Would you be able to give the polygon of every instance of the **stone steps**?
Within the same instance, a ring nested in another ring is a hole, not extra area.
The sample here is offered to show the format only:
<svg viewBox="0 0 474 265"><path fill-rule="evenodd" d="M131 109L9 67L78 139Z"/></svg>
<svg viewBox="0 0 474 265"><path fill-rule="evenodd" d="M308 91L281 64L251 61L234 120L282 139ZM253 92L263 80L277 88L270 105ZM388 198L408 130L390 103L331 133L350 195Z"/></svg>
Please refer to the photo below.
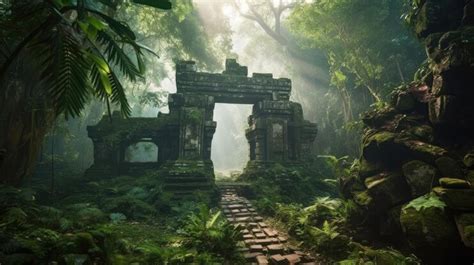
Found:
<svg viewBox="0 0 474 265"><path fill-rule="evenodd" d="M315 258L308 254L297 250L293 248L287 243L288 239L280 234L277 230L265 223L263 218L257 213L250 202L246 199L237 195L235 188L227 186L225 187L220 187L221 191L221 199L220 206L228 221L241 228L242 235L242 241L246 246L240 250L248 264L267 265L316 265L318 264Z"/></svg>

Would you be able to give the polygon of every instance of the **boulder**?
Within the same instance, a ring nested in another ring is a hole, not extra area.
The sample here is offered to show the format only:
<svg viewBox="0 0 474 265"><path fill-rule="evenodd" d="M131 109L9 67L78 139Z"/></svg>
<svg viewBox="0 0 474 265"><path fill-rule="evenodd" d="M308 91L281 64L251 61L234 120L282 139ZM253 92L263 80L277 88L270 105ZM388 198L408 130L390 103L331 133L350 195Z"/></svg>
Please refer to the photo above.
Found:
<svg viewBox="0 0 474 265"><path fill-rule="evenodd" d="M382 167L380 165L373 163L369 162L365 159L363 157L360 159L359 170L359 177L361 181L363 181L368 177L374 175L378 172L380 172Z"/></svg>
<svg viewBox="0 0 474 265"><path fill-rule="evenodd" d="M439 182L441 186L441 187L451 189L469 189L471 188L471 184L467 181L462 179L450 178L442 178L438 180L440 181Z"/></svg>
<svg viewBox="0 0 474 265"><path fill-rule="evenodd" d="M459 233L463 242L465 246L472 248L474 248L474 216L473 212L468 214L462 214L455 216L455 219Z"/></svg>
<svg viewBox="0 0 474 265"><path fill-rule="evenodd" d="M363 156L367 161L371 162L375 162L387 159L390 153L394 152L394 141L396 134L391 132L383 131L372 131L367 133L364 137L363 144Z"/></svg>
<svg viewBox="0 0 474 265"><path fill-rule="evenodd" d="M471 151L471 152L465 155L463 161L463 162L466 167L471 169L474 168L474 151Z"/></svg>
<svg viewBox="0 0 474 265"><path fill-rule="evenodd" d="M449 208L456 210L465 211L474 211L474 189L450 189L437 187L433 189L436 194L441 197L443 201L447 204Z"/></svg>
<svg viewBox="0 0 474 265"><path fill-rule="evenodd" d="M423 196L414 200L402 208L400 219L403 232L409 244L416 252L415 254L429 263L438 264L449 264L449 258L450 250L455 251L460 244L460 239L453 219L449 214L445 205L435 196Z"/></svg>
<svg viewBox="0 0 474 265"><path fill-rule="evenodd" d="M401 231L400 218L401 211L402 205L400 205L395 207L388 210L387 213L379 216L379 232L381 236L388 237L394 240L395 241L401 237L402 235Z"/></svg>
<svg viewBox="0 0 474 265"><path fill-rule="evenodd" d="M379 179L373 181L368 185L367 190L369 195L374 199L374 203L378 210L383 211L410 200L411 197L410 190L404 178L398 174L392 173Z"/></svg>
<svg viewBox="0 0 474 265"><path fill-rule="evenodd" d="M447 150L441 147L431 144L430 144L417 140L406 139L400 138L395 139L395 143L399 144L404 146L404 151L405 159L419 160L423 161L427 163L433 163L438 158L447 154Z"/></svg>
<svg viewBox="0 0 474 265"><path fill-rule="evenodd" d="M438 158L435 162L438 168L441 173L442 177L446 177L462 179L464 178L464 174L460 164L455 160L452 158L445 156Z"/></svg>
<svg viewBox="0 0 474 265"><path fill-rule="evenodd" d="M434 132L432 127L428 125L421 125L419 126L413 126L409 128L407 132L414 138L424 142L431 143L434 141Z"/></svg>
<svg viewBox="0 0 474 265"><path fill-rule="evenodd" d="M424 162L418 160L414 160L404 164L402 168L403 170L403 174L410 188L413 197L418 197L425 194L429 193L431 191L432 185L436 176L436 168Z"/></svg>

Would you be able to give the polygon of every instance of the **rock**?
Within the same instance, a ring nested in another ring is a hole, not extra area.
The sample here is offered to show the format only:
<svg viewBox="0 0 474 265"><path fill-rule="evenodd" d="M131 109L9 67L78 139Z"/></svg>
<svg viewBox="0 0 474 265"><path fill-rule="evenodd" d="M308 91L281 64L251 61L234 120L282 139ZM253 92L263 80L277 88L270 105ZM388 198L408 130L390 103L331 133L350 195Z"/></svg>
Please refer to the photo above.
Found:
<svg viewBox="0 0 474 265"><path fill-rule="evenodd" d="M415 160L419 160L423 161L427 163L433 163L438 158L446 154L447 154L447 150L441 147L423 142L418 140L400 139L396 139L394 142L404 146L405 150L405 154L408 159Z"/></svg>
<svg viewBox="0 0 474 265"><path fill-rule="evenodd" d="M389 154L393 151L394 147L394 141L396 134L391 132L382 131L378 132L373 132L364 137L363 150L363 156L366 160L370 162L374 162L382 160L386 160L383 158L388 158Z"/></svg>
<svg viewBox="0 0 474 265"><path fill-rule="evenodd" d="M286 259L280 254L275 254L277 255L272 255L270 258L270 263L273 265L286 265L287 263Z"/></svg>
<svg viewBox="0 0 474 265"><path fill-rule="evenodd" d="M431 191L432 184L436 176L436 169L432 166L424 162L418 160L414 160L404 164L402 168L403 170L403 174L407 182L410 187L411 193L413 197L418 197L427 193Z"/></svg>
<svg viewBox="0 0 474 265"><path fill-rule="evenodd" d="M445 156L438 158L435 162L442 175L442 177L448 177L462 179L464 178L464 176L460 163L459 163L455 160L449 157Z"/></svg>
<svg viewBox="0 0 474 265"><path fill-rule="evenodd" d="M381 170L381 167L378 165L377 164L368 162L367 160L362 157L360 160L359 169L359 174L360 180L364 181L367 177L375 175L375 174Z"/></svg>
<svg viewBox="0 0 474 265"><path fill-rule="evenodd" d="M260 265L268 265L269 263L269 262L266 256L260 255L262 256L258 256L256 257L257 261L257 264Z"/></svg>
<svg viewBox="0 0 474 265"><path fill-rule="evenodd" d="M442 178L438 180L440 181L439 182L441 186L441 187L451 189L469 189L471 188L471 184L467 181L461 179L451 178Z"/></svg>
<svg viewBox="0 0 474 265"><path fill-rule="evenodd" d="M251 253L252 252L262 252L263 250L263 246L261 245L252 245L249 248Z"/></svg>
<svg viewBox="0 0 474 265"><path fill-rule="evenodd" d="M408 112L412 111L415 107L416 105L416 101L413 95L412 94L405 91L403 92L398 93L395 105L395 107L398 111L403 112Z"/></svg>
<svg viewBox="0 0 474 265"><path fill-rule="evenodd" d="M457 226L459 232L462 240L465 246L472 248L474 248L474 216L473 212L468 214L461 214L456 216L455 219Z"/></svg>
<svg viewBox="0 0 474 265"><path fill-rule="evenodd" d="M267 246L268 250L268 252L270 255L275 254L283 254L284 250L284 246L281 244L272 244Z"/></svg>
<svg viewBox="0 0 474 265"><path fill-rule="evenodd" d="M379 210L384 210L403 203L411 199L410 189L402 176L397 174L392 173L386 177L372 182L368 187L368 192L371 197L374 198L374 202L376 206Z"/></svg>
<svg viewBox="0 0 474 265"><path fill-rule="evenodd" d="M296 254L291 254L283 256L286 260L287 260L288 264L296 264L301 261L301 256Z"/></svg>
<svg viewBox="0 0 474 265"><path fill-rule="evenodd" d="M422 125L418 126L414 126L410 128L409 128L408 132L413 136L419 140L422 141L429 143L432 143L434 140L434 132L432 127L428 125Z"/></svg>
<svg viewBox="0 0 474 265"><path fill-rule="evenodd" d="M463 162L466 167L471 169L474 168L474 151L469 153L464 156Z"/></svg>
<svg viewBox="0 0 474 265"><path fill-rule="evenodd" d="M402 205L399 205L387 211L387 213L379 216L379 234L385 237L389 237L395 240L400 238L402 235L402 231L400 223L400 216Z"/></svg>
<svg viewBox="0 0 474 265"><path fill-rule="evenodd" d="M447 204L449 208L462 211L474 211L474 189L449 189L438 187L432 189L437 195L441 197L443 201Z"/></svg>
<svg viewBox="0 0 474 265"><path fill-rule="evenodd" d="M441 205L434 205L426 203L426 207L414 208L411 203L402 208L400 219L401 226L405 236L411 248L415 249L418 256L425 260L435 264L449 264L447 255L451 249L455 251L460 244L460 239L453 218L448 214L445 206ZM420 200L425 198L421 197L415 200Z"/></svg>

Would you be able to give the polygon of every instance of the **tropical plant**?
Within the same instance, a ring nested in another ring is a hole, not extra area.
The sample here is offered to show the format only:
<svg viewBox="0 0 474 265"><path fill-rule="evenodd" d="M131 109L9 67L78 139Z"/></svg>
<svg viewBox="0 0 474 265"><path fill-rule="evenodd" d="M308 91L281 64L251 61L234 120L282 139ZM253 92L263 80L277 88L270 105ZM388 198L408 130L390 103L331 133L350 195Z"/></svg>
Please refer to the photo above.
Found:
<svg viewBox="0 0 474 265"><path fill-rule="evenodd" d="M90 98L96 97L105 102L110 115L111 104L118 104L124 116L130 116L130 108L120 79L124 78L133 81L141 80L145 69L144 60L144 52L155 53L137 41L136 35L127 24L113 18L115 1L107 0L96 1L80 0L38 0L1 1L0 8L0 99L1 120L7 121L0 132L0 152L2 152L0 167L2 174L0 182L19 185L24 177L30 174L43 138L57 117L64 112L66 117L79 115ZM134 2L160 8L171 8L169 2L164 0L150 1L143 0Z"/></svg>
<svg viewBox="0 0 474 265"><path fill-rule="evenodd" d="M78 116L89 96L94 95L105 101L119 104L123 115L129 116L130 110L122 85L119 80L118 73L133 81L141 77L144 70L143 51L154 52L136 41L136 37L127 24L116 20L100 10L106 8L108 1L101 1L104 5L93 4L88 1L56 0L35 2L27 1L19 1L11 4L1 11L6 18L1 23L2 28L10 30L4 32L2 39L10 48L12 39L14 44L10 52L5 54L5 61L0 70L0 74L2 78L8 73L9 67L23 56L27 56L28 60L35 63L41 76L40 80L45 82L46 92L49 96L56 111L67 115ZM134 54L135 60L126 55L130 50ZM15 36L19 33L25 36L19 40ZM143 4L150 1L138 1Z"/></svg>
<svg viewBox="0 0 474 265"><path fill-rule="evenodd" d="M222 217L220 211L210 211L206 205L202 204L199 208L199 212L189 215L187 224L184 229L185 240L184 244L189 247L195 248L199 253L203 253L207 252L216 254L222 257L226 260L229 260L236 257L236 251L237 243L241 236L240 228L235 227Z"/></svg>

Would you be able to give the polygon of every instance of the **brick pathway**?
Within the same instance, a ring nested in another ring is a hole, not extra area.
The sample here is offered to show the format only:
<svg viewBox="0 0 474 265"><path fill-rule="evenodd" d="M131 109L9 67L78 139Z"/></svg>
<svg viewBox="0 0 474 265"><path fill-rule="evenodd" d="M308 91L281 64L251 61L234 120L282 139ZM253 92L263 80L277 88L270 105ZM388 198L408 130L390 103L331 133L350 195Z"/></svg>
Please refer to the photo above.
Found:
<svg viewBox="0 0 474 265"><path fill-rule="evenodd" d="M296 250L287 243L287 238L279 234L279 232L266 224L263 219L256 211L247 199L238 196L234 188L228 187L221 187L222 195L220 204L223 212L230 223L241 226L243 237L242 239L245 245L241 250L248 264L254 264L263 265L267 264L284 265L302 264L305 265L317 265L315 258L303 252Z"/></svg>

